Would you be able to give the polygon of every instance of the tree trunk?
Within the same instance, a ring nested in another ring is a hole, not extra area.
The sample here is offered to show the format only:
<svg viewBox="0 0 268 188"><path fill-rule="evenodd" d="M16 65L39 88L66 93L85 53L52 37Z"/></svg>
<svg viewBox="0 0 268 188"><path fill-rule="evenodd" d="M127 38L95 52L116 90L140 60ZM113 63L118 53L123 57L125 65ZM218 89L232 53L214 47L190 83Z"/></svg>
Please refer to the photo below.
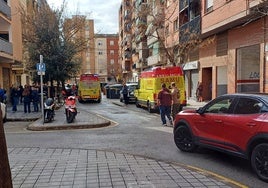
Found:
<svg viewBox="0 0 268 188"><path fill-rule="evenodd" d="M0 188L11 188L13 187L12 183L11 172L9 164L7 148L5 136L3 124L2 117L2 112L0 108Z"/></svg>

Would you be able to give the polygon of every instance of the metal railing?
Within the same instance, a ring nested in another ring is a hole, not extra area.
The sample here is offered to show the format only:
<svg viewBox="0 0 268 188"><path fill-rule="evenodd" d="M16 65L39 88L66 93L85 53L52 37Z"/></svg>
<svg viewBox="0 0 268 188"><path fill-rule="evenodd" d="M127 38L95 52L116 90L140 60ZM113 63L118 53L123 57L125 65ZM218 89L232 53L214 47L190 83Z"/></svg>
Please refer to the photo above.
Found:
<svg viewBox="0 0 268 188"><path fill-rule="evenodd" d="M0 52L4 52L9 54L12 55L13 54L13 50L12 43L6 41L0 38Z"/></svg>
<svg viewBox="0 0 268 188"><path fill-rule="evenodd" d="M1 0L0 1L0 12L1 12L5 15L10 19L11 17L11 9L7 4L5 1Z"/></svg>

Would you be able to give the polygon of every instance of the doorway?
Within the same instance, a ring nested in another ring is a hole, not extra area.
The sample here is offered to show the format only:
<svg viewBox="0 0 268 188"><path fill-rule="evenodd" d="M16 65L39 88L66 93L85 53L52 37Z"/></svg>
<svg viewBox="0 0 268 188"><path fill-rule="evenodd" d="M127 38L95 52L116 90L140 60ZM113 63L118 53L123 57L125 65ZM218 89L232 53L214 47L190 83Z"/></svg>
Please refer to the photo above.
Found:
<svg viewBox="0 0 268 188"><path fill-rule="evenodd" d="M203 68L202 71L202 78L203 90L202 95L203 93L203 99L204 101L208 101L212 99L212 67L207 67L209 68Z"/></svg>

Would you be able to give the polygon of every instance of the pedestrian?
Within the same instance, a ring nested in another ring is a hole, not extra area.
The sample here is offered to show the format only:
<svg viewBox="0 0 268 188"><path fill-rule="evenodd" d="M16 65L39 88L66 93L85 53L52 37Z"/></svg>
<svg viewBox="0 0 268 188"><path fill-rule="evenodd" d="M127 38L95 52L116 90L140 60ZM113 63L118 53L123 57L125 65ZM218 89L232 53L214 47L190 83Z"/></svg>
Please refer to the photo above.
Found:
<svg viewBox="0 0 268 188"><path fill-rule="evenodd" d="M167 127L166 118L167 117L170 123L170 125L174 125L173 124L171 116L171 107L172 99L170 91L166 88L166 84L164 83L162 83L161 87L163 88L159 91L157 99L158 99L158 103L161 119L163 125Z"/></svg>
<svg viewBox="0 0 268 188"><path fill-rule="evenodd" d="M203 100L202 91L203 93L203 86L202 82L198 82L196 93L197 100L198 102L202 102Z"/></svg>
<svg viewBox="0 0 268 188"><path fill-rule="evenodd" d="M0 102L4 103L6 100L6 93L5 89L1 88L1 83L0 85Z"/></svg>
<svg viewBox="0 0 268 188"><path fill-rule="evenodd" d="M39 106L38 106L40 101L39 100L39 88L35 85L34 85L31 90L31 97L33 104L34 112L38 112L39 110Z"/></svg>
<svg viewBox="0 0 268 188"><path fill-rule="evenodd" d="M125 105L128 105L129 101L129 95L128 97L129 93L129 89L127 85L125 84L127 83L123 83L123 85L122 92Z"/></svg>
<svg viewBox="0 0 268 188"><path fill-rule="evenodd" d="M20 85L19 88L19 100L21 105L23 102L23 95L22 97L23 89L24 89L22 85Z"/></svg>
<svg viewBox="0 0 268 188"><path fill-rule="evenodd" d="M175 82L172 82L171 85L171 91L172 101L171 112L173 120L174 122L176 114L180 111L180 92L178 88L176 86Z"/></svg>
<svg viewBox="0 0 268 188"><path fill-rule="evenodd" d="M13 103L12 104L12 112L16 112L17 110L17 106L19 102L19 88L15 86L13 86L11 90L11 98Z"/></svg>
<svg viewBox="0 0 268 188"><path fill-rule="evenodd" d="M31 100L31 90L29 85L25 85L23 93L22 93L24 101L24 113L28 113L26 112L30 113L31 111L31 106L30 108Z"/></svg>

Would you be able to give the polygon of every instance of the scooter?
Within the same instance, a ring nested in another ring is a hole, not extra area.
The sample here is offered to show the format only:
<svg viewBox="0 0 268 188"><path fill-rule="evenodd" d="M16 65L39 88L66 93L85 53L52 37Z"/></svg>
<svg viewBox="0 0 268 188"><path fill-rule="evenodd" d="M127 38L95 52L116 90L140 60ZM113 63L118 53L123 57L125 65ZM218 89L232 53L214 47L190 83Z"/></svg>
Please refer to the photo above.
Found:
<svg viewBox="0 0 268 188"><path fill-rule="evenodd" d="M74 120L77 114L76 103L76 97L74 96L68 96L65 100L65 109L66 119L68 123L72 123Z"/></svg>
<svg viewBox="0 0 268 188"><path fill-rule="evenodd" d="M54 100L51 98L47 98L45 102L44 103L44 122L47 123L52 122L54 120L55 112L54 113L55 105Z"/></svg>

